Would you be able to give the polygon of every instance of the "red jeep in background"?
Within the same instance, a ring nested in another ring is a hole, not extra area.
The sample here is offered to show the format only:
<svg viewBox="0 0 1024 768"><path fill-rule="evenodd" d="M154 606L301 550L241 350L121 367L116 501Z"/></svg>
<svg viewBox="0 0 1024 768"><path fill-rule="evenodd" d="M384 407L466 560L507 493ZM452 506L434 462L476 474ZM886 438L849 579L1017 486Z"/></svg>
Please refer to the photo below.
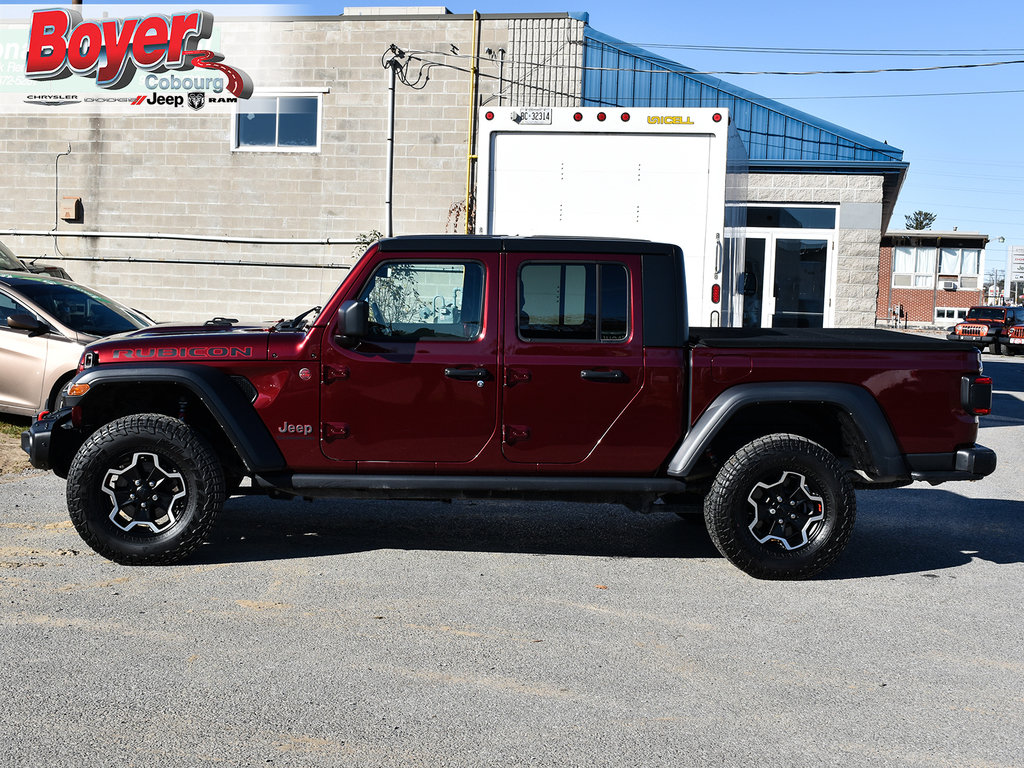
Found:
<svg viewBox="0 0 1024 768"><path fill-rule="evenodd" d="M1017 325L1024 325L1024 307L1002 306L975 306L970 308L964 320L956 325L947 336L948 340L963 341L973 344L982 350L987 349L994 354L1012 355L1016 352L1010 341L1010 328Z"/></svg>
<svg viewBox="0 0 1024 768"><path fill-rule="evenodd" d="M1021 319L1021 324L1010 328L1007 334L1007 354L1013 355L1018 352L1024 352L1024 319Z"/></svg>
<svg viewBox="0 0 1024 768"><path fill-rule="evenodd" d="M223 320L197 326L158 326L91 344L55 412L42 414L21 439L34 465L66 477L70 516L82 538L100 553L123 564L166 563L183 558L200 544L226 497L239 492L285 496L408 499L544 499L621 503L640 511L701 508L713 543L735 565L761 578L806 578L837 559L850 537L856 512L855 489L979 479L995 470L995 454L976 443L979 414L989 413L992 389L974 346L881 330L688 328L682 254L677 246L631 240L426 236L388 238L372 246L325 305L269 327L237 327Z"/></svg>

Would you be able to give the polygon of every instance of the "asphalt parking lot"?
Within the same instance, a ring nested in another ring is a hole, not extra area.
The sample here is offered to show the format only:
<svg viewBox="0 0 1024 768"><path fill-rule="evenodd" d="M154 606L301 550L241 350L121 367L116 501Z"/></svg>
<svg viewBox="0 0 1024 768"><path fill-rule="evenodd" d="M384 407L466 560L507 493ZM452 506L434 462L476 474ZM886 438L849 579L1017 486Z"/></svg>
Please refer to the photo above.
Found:
<svg viewBox="0 0 1024 768"><path fill-rule="evenodd" d="M0 486L0 677L0 766L712 766L1019 766L1024 752L1024 532L1024 449L1024 359L984 356L996 385L995 415L983 419L980 442L997 450L1000 468L983 482L858 493L859 517L850 546L837 565L813 582L783 583L754 581L719 556L702 528L669 514L637 515L617 507L508 503L275 502L254 497L229 500L209 542L187 564L135 569L115 565L89 552L66 520L62 481L49 474L12 478Z"/></svg>

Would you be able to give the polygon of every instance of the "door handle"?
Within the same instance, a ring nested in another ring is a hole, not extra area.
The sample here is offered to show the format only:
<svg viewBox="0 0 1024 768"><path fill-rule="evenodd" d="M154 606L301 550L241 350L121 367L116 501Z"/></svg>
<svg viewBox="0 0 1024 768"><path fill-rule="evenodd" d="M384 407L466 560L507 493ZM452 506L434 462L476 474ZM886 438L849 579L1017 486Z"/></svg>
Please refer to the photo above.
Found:
<svg viewBox="0 0 1024 768"><path fill-rule="evenodd" d="M608 382L618 382L623 383L628 382L628 378L624 372L620 370L601 371L584 369L580 371L580 378L585 381Z"/></svg>
<svg viewBox="0 0 1024 768"><path fill-rule="evenodd" d="M483 368L466 369L460 368L446 368L444 372L445 377L456 380L463 381L476 381L480 382L491 379L491 375L487 369Z"/></svg>

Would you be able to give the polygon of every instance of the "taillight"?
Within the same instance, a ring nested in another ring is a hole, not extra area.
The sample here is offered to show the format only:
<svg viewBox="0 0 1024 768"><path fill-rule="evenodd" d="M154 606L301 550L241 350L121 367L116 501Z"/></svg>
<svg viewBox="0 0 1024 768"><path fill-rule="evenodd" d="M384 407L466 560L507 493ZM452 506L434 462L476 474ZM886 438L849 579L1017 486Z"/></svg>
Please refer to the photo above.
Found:
<svg viewBox="0 0 1024 768"><path fill-rule="evenodd" d="M721 295L721 288L719 284L713 284L711 291L711 300L714 305L720 303Z"/></svg>
<svg viewBox="0 0 1024 768"><path fill-rule="evenodd" d="M961 402L964 410L973 415L986 415L991 413L992 397L992 382L991 377L975 375L961 377Z"/></svg>

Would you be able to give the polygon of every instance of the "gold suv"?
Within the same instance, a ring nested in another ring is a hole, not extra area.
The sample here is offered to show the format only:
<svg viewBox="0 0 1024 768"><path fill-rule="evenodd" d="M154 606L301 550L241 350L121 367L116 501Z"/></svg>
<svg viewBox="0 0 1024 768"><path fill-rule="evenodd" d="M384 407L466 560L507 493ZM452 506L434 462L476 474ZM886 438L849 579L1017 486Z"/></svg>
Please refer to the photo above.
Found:
<svg viewBox="0 0 1024 768"><path fill-rule="evenodd" d="M84 346L97 338L149 326L153 322L140 313L74 282L23 272L0 272L0 411L29 416L51 408L60 390L76 371Z"/></svg>

